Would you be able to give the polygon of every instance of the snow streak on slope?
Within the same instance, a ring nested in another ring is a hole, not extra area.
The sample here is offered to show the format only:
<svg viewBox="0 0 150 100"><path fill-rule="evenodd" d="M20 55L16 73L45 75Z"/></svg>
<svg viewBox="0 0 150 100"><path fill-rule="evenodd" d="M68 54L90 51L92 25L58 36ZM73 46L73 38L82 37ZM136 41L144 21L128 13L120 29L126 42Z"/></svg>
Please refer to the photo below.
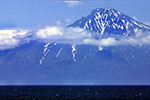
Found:
<svg viewBox="0 0 150 100"><path fill-rule="evenodd" d="M60 49L57 54L56 57L57 58L60 54L63 48L64 47L60 48Z"/></svg>
<svg viewBox="0 0 150 100"><path fill-rule="evenodd" d="M39 64L42 64L46 56L50 50L49 51L48 46L52 43L49 42L45 44L44 47L43 55L39 62Z"/></svg>
<svg viewBox="0 0 150 100"><path fill-rule="evenodd" d="M76 55L76 44L73 44L72 47L72 58L75 63L77 61L75 57Z"/></svg>

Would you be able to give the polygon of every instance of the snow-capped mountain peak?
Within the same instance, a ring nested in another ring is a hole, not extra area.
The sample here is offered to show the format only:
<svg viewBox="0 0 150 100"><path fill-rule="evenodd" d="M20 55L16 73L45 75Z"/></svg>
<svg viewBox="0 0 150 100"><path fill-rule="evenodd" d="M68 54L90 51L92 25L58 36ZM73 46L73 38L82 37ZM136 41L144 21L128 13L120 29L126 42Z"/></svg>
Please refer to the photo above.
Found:
<svg viewBox="0 0 150 100"><path fill-rule="evenodd" d="M117 10L110 8L102 8L98 9L99 8L92 10L91 14L86 17L82 17L82 18L76 21L71 25L67 26L70 27L76 27L85 28L83 29L89 30L89 31L94 33L94 32L100 33L102 36L104 33L108 33L111 34L109 33L124 35L128 36L129 35L133 35L133 33L137 32L139 30L146 31L150 31L150 27L144 24L139 22L132 18L124 14ZM96 34L92 34L94 35Z"/></svg>

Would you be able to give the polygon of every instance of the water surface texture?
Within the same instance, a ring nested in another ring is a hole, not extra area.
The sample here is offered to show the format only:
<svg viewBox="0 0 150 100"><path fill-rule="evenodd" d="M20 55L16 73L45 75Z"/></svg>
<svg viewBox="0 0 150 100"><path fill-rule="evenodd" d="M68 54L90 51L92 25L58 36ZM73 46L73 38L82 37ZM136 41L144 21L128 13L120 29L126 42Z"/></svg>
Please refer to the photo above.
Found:
<svg viewBox="0 0 150 100"><path fill-rule="evenodd" d="M150 86L1 86L0 89L0 100L39 100L149 100L150 98Z"/></svg>

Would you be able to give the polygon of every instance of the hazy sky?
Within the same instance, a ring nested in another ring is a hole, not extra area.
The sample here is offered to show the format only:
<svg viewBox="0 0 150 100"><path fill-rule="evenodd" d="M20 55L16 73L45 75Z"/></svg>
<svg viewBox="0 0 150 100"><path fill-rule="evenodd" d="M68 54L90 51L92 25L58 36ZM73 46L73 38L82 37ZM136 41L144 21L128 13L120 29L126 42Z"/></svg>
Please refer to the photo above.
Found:
<svg viewBox="0 0 150 100"><path fill-rule="evenodd" d="M82 16L86 16L90 13L92 9L98 8L102 8L109 7L119 10L123 13L136 18L140 21L149 23L150 21L150 8L149 3L150 5L150 0L86 0L77 2L75 1L70 2L66 1L56 0L0 0L0 13L1 11L0 18L0 28L13 28L17 27L22 28L32 28L30 29L36 28L40 25L49 25L54 24L59 22L57 21L64 23L66 19L67 22L65 24L68 22L74 21Z"/></svg>

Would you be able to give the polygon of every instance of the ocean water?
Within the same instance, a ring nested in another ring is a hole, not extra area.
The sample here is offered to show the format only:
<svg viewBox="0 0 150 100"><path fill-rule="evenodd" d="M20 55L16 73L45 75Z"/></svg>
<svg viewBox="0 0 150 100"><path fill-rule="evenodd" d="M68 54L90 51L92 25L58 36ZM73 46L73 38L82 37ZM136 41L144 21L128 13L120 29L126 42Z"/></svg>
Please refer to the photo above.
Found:
<svg viewBox="0 0 150 100"><path fill-rule="evenodd" d="M0 100L150 100L150 86L0 86Z"/></svg>

